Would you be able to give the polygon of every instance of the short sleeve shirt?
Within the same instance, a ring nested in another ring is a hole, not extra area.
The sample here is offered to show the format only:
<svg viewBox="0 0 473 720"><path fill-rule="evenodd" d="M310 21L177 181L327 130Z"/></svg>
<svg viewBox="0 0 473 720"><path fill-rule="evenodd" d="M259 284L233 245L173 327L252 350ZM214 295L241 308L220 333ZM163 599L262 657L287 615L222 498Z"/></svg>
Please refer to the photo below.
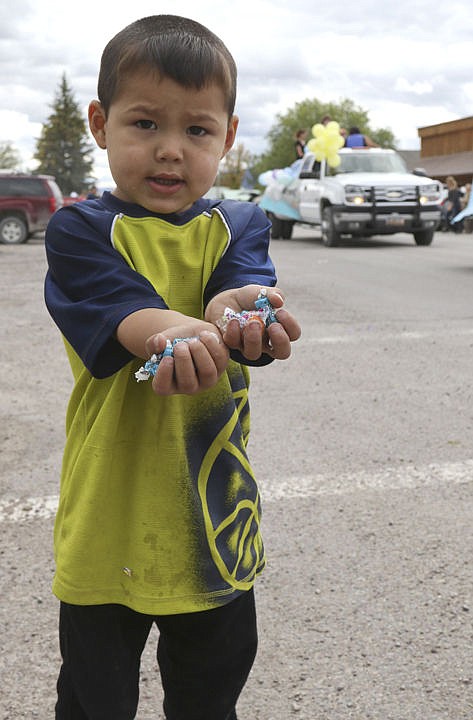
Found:
<svg viewBox="0 0 473 720"><path fill-rule="evenodd" d="M80 202L55 214L45 235L49 269L45 285L46 305L63 335L75 383L66 416L66 437L55 536L56 571L52 589L61 600L74 604L120 603L146 614L168 614L199 611L223 604L250 588L265 562L260 526L260 497L247 453L249 427L248 368L233 359L215 387L195 396L156 397L148 383L137 383L133 375L143 361L132 356L115 338L115 330L124 317L144 307L170 308L202 319L209 299L223 290L252 283L274 286L276 279L268 251L269 224L263 212L251 203L201 200L181 215L156 216L136 205L124 204L107 192L102 199Z"/></svg>

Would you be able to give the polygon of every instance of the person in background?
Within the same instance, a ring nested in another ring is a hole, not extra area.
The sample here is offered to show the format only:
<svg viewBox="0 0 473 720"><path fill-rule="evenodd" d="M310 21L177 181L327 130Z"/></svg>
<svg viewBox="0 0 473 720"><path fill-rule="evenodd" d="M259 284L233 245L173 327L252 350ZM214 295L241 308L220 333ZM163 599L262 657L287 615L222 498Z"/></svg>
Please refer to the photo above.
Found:
<svg viewBox="0 0 473 720"><path fill-rule="evenodd" d="M93 187L90 187L87 193L86 199L94 199L100 197L100 195L96 186L91 186Z"/></svg>
<svg viewBox="0 0 473 720"><path fill-rule="evenodd" d="M445 230L452 230L457 233L461 233L463 230L463 221L452 223L453 218L462 210L462 195L457 183L456 178L450 175L446 178L447 196L443 208L444 218L445 216Z"/></svg>
<svg viewBox="0 0 473 720"><path fill-rule="evenodd" d="M295 139L295 146L296 160L303 158L306 151L307 130L303 129L299 129L296 134Z"/></svg>
<svg viewBox="0 0 473 720"><path fill-rule="evenodd" d="M467 183L464 187L461 199L461 210L465 209L468 205L470 201L471 193L471 183Z"/></svg>
<svg viewBox="0 0 473 720"><path fill-rule="evenodd" d="M376 143L372 141L369 137L361 133L359 128L356 126L352 126L349 130L349 132L345 140L345 147L352 148L373 147L371 148L379 147Z"/></svg>
<svg viewBox="0 0 473 720"><path fill-rule="evenodd" d="M465 191L461 201L462 211L466 209L470 203L471 197L471 183L467 183L465 186ZM464 231L468 233L473 233L473 215L467 215L463 221Z"/></svg>
<svg viewBox="0 0 473 720"><path fill-rule="evenodd" d="M332 121L332 120L331 116L327 114L327 115L323 116L322 121L321 119L321 124L325 126ZM345 139L347 134L347 130L343 127L339 127L339 131L341 136Z"/></svg>

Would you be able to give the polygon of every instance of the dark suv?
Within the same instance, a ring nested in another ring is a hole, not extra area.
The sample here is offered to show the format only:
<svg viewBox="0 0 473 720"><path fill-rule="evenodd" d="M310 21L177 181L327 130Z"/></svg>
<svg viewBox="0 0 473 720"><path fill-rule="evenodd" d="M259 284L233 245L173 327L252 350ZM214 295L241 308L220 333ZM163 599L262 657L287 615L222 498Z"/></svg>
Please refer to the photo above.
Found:
<svg viewBox="0 0 473 720"><path fill-rule="evenodd" d="M44 231L51 216L63 203L63 196L53 177L44 175L30 175L11 172L0 171L0 242L6 244L16 244L23 243L34 233Z"/></svg>

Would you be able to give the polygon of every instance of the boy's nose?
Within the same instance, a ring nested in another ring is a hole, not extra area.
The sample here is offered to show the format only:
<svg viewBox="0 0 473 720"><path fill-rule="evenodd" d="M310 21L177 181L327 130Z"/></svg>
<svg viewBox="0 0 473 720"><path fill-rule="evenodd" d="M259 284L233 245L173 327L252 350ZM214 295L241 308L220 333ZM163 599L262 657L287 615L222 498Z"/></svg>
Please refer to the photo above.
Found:
<svg viewBox="0 0 473 720"><path fill-rule="evenodd" d="M182 143L178 137L168 134L163 134L158 139L156 144L155 153L156 158L160 161L174 161L182 159Z"/></svg>

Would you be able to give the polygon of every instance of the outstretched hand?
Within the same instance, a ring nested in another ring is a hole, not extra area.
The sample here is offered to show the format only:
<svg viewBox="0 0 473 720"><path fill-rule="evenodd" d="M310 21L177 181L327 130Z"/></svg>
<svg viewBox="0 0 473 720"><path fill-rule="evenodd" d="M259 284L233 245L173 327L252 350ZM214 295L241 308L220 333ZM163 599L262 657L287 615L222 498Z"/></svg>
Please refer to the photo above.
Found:
<svg viewBox="0 0 473 720"><path fill-rule="evenodd" d="M278 322L272 323L264 330L259 320L250 320L247 325L242 328L237 319L230 319L222 333L224 342L230 349L239 350L247 360L256 361L263 353L275 359L287 359L291 353L291 343L299 338L301 334L300 325L292 314L284 308L284 297L282 291L278 288L265 287L266 296L275 310ZM222 293L210 302L206 314L207 319L214 318L214 313L219 313L218 317L222 317L226 304L237 312L253 309L258 296L262 289L261 285L249 285ZM218 321L215 317L214 322Z"/></svg>
<svg viewBox="0 0 473 720"><path fill-rule="evenodd" d="M159 368L152 381L153 391L159 395L187 394L191 395L213 387L225 370L229 360L229 352L217 328L204 329L195 337L175 345L172 357L163 357L159 364ZM158 354L164 351L167 339L186 336L181 332L183 328L170 328L164 333L159 333L150 337L145 344L149 355Z"/></svg>

